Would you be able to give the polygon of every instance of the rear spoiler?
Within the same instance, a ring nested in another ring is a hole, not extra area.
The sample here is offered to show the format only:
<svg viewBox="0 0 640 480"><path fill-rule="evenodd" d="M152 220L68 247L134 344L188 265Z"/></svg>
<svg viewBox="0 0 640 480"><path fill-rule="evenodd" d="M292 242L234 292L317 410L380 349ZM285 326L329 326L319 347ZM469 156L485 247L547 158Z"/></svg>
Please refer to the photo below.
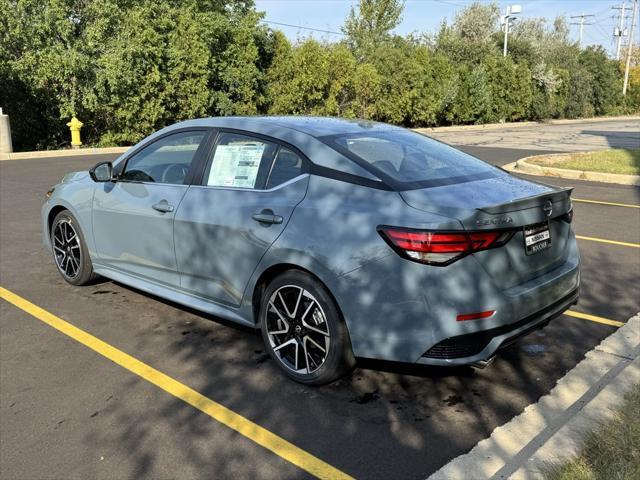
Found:
<svg viewBox="0 0 640 480"><path fill-rule="evenodd" d="M489 214L498 214L528 209L542 206L545 201L550 200L554 204L561 204L566 202L570 202L570 197L574 187L560 188L562 187L554 187L557 191L544 193L532 196L501 204L480 208L476 209Z"/></svg>

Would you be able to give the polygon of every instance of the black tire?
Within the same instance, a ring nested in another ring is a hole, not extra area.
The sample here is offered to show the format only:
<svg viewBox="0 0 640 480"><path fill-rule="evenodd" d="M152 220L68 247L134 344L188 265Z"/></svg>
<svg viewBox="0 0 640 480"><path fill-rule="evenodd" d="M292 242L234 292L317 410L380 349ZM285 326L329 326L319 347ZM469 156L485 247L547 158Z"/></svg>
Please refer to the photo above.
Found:
<svg viewBox="0 0 640 480"><path fill-rule="evenodd" d="M333 299L322 283L306 272L295 270L290 270L275 278L265 289L261 299L259 320L263 339L268 352L281 369L293 380L308 385L320 385L332 382L353 369L355 362L346 325ZM288 333L272 334L285 329ZM290 308L283 306L282 302L288 302ZM284 324L279 318L285 318ZM323 353L322 346L327 347ZM296 365L300 368L296 371Z"/></svg>
<svg viewBox="0 0 640 480"><path fill-rule="evenodd" d="M78 286L83 285L95 278L87 246L79 224L74 216L68 210L64 210L57 214L53 221L50 233L50 238L52 254L54 262L59 272L66 282ZM76 234L76 239L71 235ZM77 240L77 244L73 242Z"/></svg>

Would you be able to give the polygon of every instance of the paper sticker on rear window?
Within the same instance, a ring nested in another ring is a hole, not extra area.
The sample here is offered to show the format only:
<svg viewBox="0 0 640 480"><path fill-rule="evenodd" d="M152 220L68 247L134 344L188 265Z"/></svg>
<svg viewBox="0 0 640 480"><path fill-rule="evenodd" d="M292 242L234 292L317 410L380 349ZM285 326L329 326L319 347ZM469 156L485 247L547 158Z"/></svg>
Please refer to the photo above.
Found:
<svg viewBox="0 0 640 480"><path fill-rule="evenodd" d="M238 187L245 188L254 188L257 179L258 171L265 147L265 143L255 142L243 142L226 145L218 145L216 148L212 166L207 183L207 185L212 186Z"/></svg>

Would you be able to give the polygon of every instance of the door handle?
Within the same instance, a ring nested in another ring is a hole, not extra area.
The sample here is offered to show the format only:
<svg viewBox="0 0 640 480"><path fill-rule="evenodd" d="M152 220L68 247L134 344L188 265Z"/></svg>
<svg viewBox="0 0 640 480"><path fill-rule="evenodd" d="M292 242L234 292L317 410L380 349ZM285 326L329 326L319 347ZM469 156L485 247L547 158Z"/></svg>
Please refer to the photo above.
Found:
<svg viewBox="0 0 640 480"><path fill-rule="evenodd" d="M258 222L268 224L281 224L283 221L283 216L275 215L272 210L267 209L262 211L259 213L252 215L252 219Z"/></svg>
<svg viewBox="0 0 640 480"><path fill-rule="evenodd" d="M175 206L168 204L167 200L163 200L158 203L152 205L152 208L160 212L164 213L173 212Z"/></svg>

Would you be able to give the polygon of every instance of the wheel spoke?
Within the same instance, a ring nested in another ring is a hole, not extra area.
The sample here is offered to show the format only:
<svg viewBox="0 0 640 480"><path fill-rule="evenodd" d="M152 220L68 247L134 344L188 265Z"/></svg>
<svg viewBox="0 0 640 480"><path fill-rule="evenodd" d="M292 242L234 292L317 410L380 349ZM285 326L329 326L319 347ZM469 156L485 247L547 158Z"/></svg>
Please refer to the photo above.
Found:
<svg viewBox="0 0 640 480"><path fill-rule="evenodd" d="M300 288L298 298L297 298L295 306L291 316L294 317L296 316L302 297L305 292L302 288Z"/></svg>
<svg viewBox="0 0 640 480"><path fill-rule="evenodd" d="M307 373L310 373L311 371L309 363L309 354L307 350L306 343L306 339L309 337L305 337L302 342L304 356L305 358L305 362L307 370Z"/></svg>
<svg viewBox="0 0 640 480"><path fill-rule="evenodd" d="M280 292L278 292L278 297L288 317L292 318L293 316Z"/></svg>
<svg viewBox="0 0 640 480"><path fill-rule="evenodd" d="M69 256L71 263L72 270L74 277L77 272L79 266L79 262L71 255Z"/></svg>
<svg viewBox="0 0 640 480"><path fill-rule="evenodd" d="M302 320L302 324L308 329L319 334L323 335L327 337L329 336L329 333L321 330L311 325L304 320Z"/></svg>
<svg viewBox="0 0 640 480"><path fill-rule="evenodd" d="M302 322L305 322L305 319L308 314L316 304L317 303L313 300L312 300L304 312L301 317Z"/></svg>
<svg viewBox="0 0 640 480"><path fill-rule="evenodd" d="M292 344L296 344L297 346L297 341L293 338L289 340L285 342L284 342L273 349L274 352L276 352L287 346Z"/></svg>
<svg viewBox="0 0 640 480"><path fill-rule="evenodd" d="M63 252L62 256L60 257L56 256L56 263L59 268L63 270L66 258L66 253Z"/></svg>
<svg viewBox="0 0 640 480"><path fill-rule="evenodd" d="M324 353L326 353L326 349L318 344L314 339L309 336L306 336L305 339L306 340L312 343L319 349Z"/></svg>
<svg viewBox="0 0 640 480"><path fill-rule="evenodd" d="M295 362L294 369L297 370L299 369L298 363L299 357L299 343L298 341L294 339L295 343L295 351L294 356Z"/></svg>
<svg viewBox="0 0 640 480"><path fill-rule="evenodd" d="M290 328L289 324L272 302L269 302L269 306L271 307L271 311L278 315L278 320L279 324L278 326L279 330L269 331L271 330L267 329L267 333L271 335L276 335L285 334L289 332ZM283 330L280 324L284 324L285 328Z"/></svg>

